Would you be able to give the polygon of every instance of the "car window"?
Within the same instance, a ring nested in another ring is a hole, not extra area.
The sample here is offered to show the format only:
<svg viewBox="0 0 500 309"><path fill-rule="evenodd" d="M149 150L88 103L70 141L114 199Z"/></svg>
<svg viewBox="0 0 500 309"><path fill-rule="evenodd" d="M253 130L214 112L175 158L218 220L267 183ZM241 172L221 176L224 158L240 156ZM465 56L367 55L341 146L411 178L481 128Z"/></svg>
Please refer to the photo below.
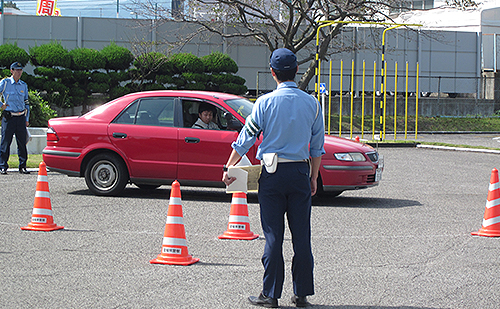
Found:
<svg viewBox="0 0 500 309"><path fill-rule="evenodd" d="M242 117L246 119L251 113L252 112L253 104L252 102L248 100L243 98L238 98L240 99L236 99L226 100L225 103L230 107L238 114L242 116Z"/></svg>
<svg viewBox="0 0 500 309"><path fill-rule="evenodd" d="M215 123L220 130L237 130L241 129L242 125L236 118L231 115L227 110L223 109L217 105L207 101L195 100L189 100L186 99L182 100L183 116L183 126L187 128L191 128L195 124L199 117L199 108L201 104L211 104L215 112L213 117L212 122Z"/></svg>
<svg viewBox="0 0 500 309"><path fill-rule="evenodd" d="M159 126L172 127L174 124L174 98L144 98L136 101L124 110L114 122L122 124L131 124L155 126Z"/></svg>

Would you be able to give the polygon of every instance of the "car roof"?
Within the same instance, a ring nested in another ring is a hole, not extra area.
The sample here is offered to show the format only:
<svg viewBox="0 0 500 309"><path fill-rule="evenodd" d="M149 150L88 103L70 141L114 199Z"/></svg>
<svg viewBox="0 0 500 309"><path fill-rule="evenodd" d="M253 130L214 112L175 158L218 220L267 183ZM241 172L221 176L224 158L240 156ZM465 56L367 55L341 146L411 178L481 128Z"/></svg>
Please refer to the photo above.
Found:
<svg viewBox="0 0 500 309"><path fill-rule="evenodd" d="M201 98L206 99L213 98L225 100L241 98L242 97L237 95L219 92L205 91L183 90L154 90L156 91L151 91L137 92L125 95L124 97L136 97L163 96L179 96L186 97Z"/></svg>

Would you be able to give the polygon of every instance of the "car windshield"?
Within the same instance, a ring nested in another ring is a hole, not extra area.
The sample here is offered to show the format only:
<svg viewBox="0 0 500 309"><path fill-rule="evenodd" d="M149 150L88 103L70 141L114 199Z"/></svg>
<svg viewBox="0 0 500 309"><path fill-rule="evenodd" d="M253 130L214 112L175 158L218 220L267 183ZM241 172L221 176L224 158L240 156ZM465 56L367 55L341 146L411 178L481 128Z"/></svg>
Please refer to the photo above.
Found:
<svg viewBox="0 0 500 309"><path fill-rule="evenodd" d="M236 99L226 100L225 103L234 110L234 111L245 119L250 115L252 110L253 106L252 102L246 99L240 98L242 99Z"/></svg>

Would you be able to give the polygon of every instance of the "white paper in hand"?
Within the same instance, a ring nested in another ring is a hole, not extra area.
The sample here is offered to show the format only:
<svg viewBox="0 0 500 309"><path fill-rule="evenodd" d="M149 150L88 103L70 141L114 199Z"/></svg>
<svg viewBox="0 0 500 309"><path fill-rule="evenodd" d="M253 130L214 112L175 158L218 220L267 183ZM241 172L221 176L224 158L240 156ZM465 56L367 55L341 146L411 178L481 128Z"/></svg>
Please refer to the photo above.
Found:
<svg viewBox="0 0 500 309"><path fill-rule="evenodd" d="M228 175L230 178L234 177L237 179L232 183L226 187L226 192L228 193L241 192L247 193L248 189L247 185L248 173L248 172L235 166L235 167L229 167L228 170Z"/></svg>

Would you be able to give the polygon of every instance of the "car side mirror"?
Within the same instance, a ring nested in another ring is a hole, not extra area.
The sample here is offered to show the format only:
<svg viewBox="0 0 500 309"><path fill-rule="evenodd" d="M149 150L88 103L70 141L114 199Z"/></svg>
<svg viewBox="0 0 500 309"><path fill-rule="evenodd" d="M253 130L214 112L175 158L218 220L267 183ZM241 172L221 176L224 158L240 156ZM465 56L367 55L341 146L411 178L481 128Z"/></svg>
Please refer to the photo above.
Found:
<svg viewBox="0 0 500 309"><path fill-rule="evenodd" d="M239 132L243 126L242 125L231 113L227 112L225 112L224 115L224 117L227 123L227 129L230 130L238 131Z"/></svg>

